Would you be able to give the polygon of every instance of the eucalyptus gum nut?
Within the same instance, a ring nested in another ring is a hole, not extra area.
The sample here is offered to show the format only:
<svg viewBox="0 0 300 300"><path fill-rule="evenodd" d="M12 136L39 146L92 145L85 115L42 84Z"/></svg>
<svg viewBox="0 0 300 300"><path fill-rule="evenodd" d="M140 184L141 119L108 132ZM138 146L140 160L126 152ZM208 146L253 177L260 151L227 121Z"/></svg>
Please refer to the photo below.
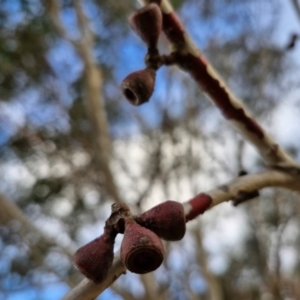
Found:
<svg viewBox="0 0 300 300"><path fill-rule="evenodd" d="M104 234L92 241L78 249L75 254L73 258L73 262L76 267L88 278L92 280L96 283L100 283L107 277L108 271L112 265L114 255L113 251L114 241L114 237L104 233Z"/></svg>
<svg viewBox="0 0 300 300"><path fill-rule="evenodd" d="M146 227L157 234L161 238L165 240L171 241L175 241L180 240L184 237L186 229L186 221L185 216L184 209L182 204L178 202L169 200L158 205L154 207L148 211L142 214L137 217L137 222L142 225Z"/></svg>
<svg viewBox="0 0 300 300"><path fill-rule="evenodd" d="M162 242L158 236L153 232L146 228L141 226L131 219L127 219L126 221L124 237L121 246L121 259L123 263L129 271L139 274L143 274L154 271L160 266L163 261L165 253L164 248Z"/></svg>
<svg viewBox="0 0 300 300"><path fill-rule="evenodd" d="M156 47L159 36L162 30L162 14L160 9L157 4L151 3L133 13L129 18L129 22L130 26L135 33L151 48Z"/></svg>
<svg viewBox="0 0 300 300"><path fill-rule="evenodd" d="M149 100L154 90L155 80L156 75L155 70L149 68L145 68L145 69L133 72L126 77L121 84L121 88L124 95L130 103L136 106L143 104Z"/></svg>

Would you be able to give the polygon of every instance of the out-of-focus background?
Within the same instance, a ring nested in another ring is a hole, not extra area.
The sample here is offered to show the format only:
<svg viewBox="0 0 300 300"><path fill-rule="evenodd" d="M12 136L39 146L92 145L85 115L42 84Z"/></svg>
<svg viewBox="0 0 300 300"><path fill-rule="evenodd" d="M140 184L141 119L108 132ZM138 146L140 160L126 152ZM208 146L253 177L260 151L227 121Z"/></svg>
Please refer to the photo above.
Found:
<svg viewBox="0 0 300 300"><path fill-rule="evenodd" d="M159 70L154 94L150 102L140 107L133 107L122 96L119 86L122 79L131 72L142 68L146 47L130 30L126 19L139 5L133 0L43 0L0 0L0 299L52 300L60 298L84 277L72 266L71 257L76 249L100 235L112 203L122 201L130 205L135 212L143 211L168 199L183 201L234 178L240 171L255 172L263 168L263 162L252 147L243 141L187 75L175 66ZM220 300L234 299L293 300L300 299L300 196L280 189L266 189L258 198L235 208L229 203L223 204L188 224L188 231L182 242L164 243L168 254L162 266L155 272L142 276L126 273L97 299L179 300L183 299ZM172 3L195 42L216 68L237 96L241 98L258 121L295 159L300 160L300 43L296 43L300 30L300 12L297 0L184 0L173 0ZM162 53L169 52L166 40L162 37L159 44ZM118 237L116 250L121 246Z"/></svg>

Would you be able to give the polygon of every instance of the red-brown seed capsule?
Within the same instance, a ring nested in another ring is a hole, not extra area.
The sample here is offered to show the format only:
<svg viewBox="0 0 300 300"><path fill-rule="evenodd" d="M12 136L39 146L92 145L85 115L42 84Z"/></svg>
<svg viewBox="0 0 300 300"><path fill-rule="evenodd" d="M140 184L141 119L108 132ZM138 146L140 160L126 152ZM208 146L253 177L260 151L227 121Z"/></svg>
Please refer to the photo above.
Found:
<svg viewBox="0 0 300 300"><path fill-rule="evenodd" d="M134 273L141 274L147 273L156 270L161 264L164 258L164 250L163 245L159 237L154 233L148 229L139 225L131 219L126 219L126 226L123 240L121 246L121 259L124 264L128 270Z"/></svg>
<svg viewBox="0 0 300 300"><path fill-rule="evenodd" d="M186 229L186 223L183 205L178 202L169 200L154 207L148 211L138 216L137 221L141 225L146 227L157 234L160 238L171 241L176 241L182 239L185 233Z"/></svg>
<svg viewBox="0 0 300 300"><path fill-rule="evenodd" d="M135 12L130 16L129 21L131 27L142 40L151 48L156 46L158 39L159 35L162 30L162 14L160 9L157 4L153 3L148 5Z"/></svg>
<svg viewBox="0 0 300 300"><path fill-rule="evenodd" d="M73 260L74 265L87 277L94 281L95 283L99 283L103 281L106 277L109 270L112 264L114 255L113 250L115 235L108 234L104 232L101 236L92 241L78 249L75 254Z"/></svg>
<svg viewBox="0 0 300 300"><path fill-rule="evenodd" d="M140 105L148 101L154 91L155 79L156 74L154 70L150 68L148 68L141 70L137 71L130 74L124 79L121 85L122 91L124 95L130 103L136 106Z"/></svg>

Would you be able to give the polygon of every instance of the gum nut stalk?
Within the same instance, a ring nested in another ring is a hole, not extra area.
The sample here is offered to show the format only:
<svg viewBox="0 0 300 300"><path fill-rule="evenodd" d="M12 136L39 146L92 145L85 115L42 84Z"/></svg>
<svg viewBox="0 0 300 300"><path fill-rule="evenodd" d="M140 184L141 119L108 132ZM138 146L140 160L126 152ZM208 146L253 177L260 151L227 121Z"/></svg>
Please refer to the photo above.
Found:
<svg viewBox="0 0 300 300"><path fill-rule="evenodd" d="M159 36L162 30L162 14L160 9L156 3L152 3L140 9L135 12L130 16L129 21L130 26L143 41L150 47L156 47Z"/></svg>
<svg viewBox="0 0 300 300"><path fill-rule="evenodd" d="M131 219L127 219L125 226L126 226L123 240L121 246L121 260L128 270L134 273L140 274L144 274L156 270L160 266L163 261L165 252L162 242L158 236L154 233L148 229L139 225Z"/></svg>
<svg viewBox="0 0 300 300"><path fill-rule="evenodd" d="M186 223L184 209L182 204L178 202L169 200L158 205L154 207L148 211L138 216L137 221L141 225L146 227L157 234L161 238L165 240L172 241L176 241L181 239L184 237L186 229Z"/></svg>
<svg viewBox="0 0 300 300"><path fill-rule="evenodd" d="M78 249L75 254L73 260L74 265L88 278L92 280L96 283L100 283L106 278L108 271L112 265L114 255L113 251L114 241L114 237L104 233L104 234L92 241Z"/></svg>
<svg viewBox="0 0 300 300"><path fill-rule="evenodd" d="M121 85L121 88L124 95L130 103L136 106L143 104L149 100L154 90L155 80L156 74L154 70L150 68L145 68L145 69L134 72L128 75L123 81Z"/></svg>

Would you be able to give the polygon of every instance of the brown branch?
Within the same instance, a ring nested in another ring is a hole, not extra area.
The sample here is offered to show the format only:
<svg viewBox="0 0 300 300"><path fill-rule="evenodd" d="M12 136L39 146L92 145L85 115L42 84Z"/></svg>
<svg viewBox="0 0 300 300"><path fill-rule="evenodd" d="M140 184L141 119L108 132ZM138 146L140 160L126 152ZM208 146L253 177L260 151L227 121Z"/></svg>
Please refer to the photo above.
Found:
<svg viewBox="0 0 300 300"><path fill-rule="evenodd" d="M83 10L82 4L82 0L73 0L74 5L77 18L78 22L78 25L81 32L82 37L87 46L91 49L93 46L94 39L94 35L89 26L88 25L89 20L88 19L85 14Z"/></svg>
<svg viewBox="0 0 300 300"><path fill-rule="evenodd" d="M159 4L163 15L163 30L165 34L172 46L174 58L177 63L183 70L187 71L198 84L213 103L220 109L223 114L230 122L235 129L247 140L254 145L267 164L276 164L282 162L293 162L293 160L264 130L256 121L239 99L232 93L213 67L196 47L183 25L174 11L168 0L138 0L143 4L155 3Z"/></svg>
<svg viewBox="0 0 300 300"><path fill-rule="evenodd" d="M110 165L112 149L111 141L110 139L103 96L101 92L103 84L103 76L101 71L97 64L96 58L93 51L94 34L93 33L88 25L88 20L83 10L82 4L81 0L73 0L76 14L78 22L78 26L81 36L79 40L76 40L69 37L66 32L59 15L59 0L51 0L48 4L48 12L50 15L55 28L58 33L61 37L66 39L73 45L80 55L84 64L84 83L86 94L85 96L87 113L92 125L94 136L90 138L94 140L95 147L94 151L97 162L102 172L102 178L106 191L112 198L114 202L122 202L115 181Z"/></svg>
<svg viewBox="0 0 300 300"><path fill-rule="evenodd" d="M280 169L270 169L260 173L241 176L213 190L198 195L192 199L184 203L183 203L185 211L186 219L188 221L203 213L207 210L219 204L232 200L239 199L241 193L250 193L266 187L281 187L300 192L300 167L297 168L293 167L293 172L289 168L291 167L283 167ZM84 279L81 283L67 294L62 300L89 300L94 298L100 294L122 274L126 271L117 254L113 266L109 271L106 279L101 284L97 284L88 279ZM197 204L192 207L191 203Z"/></svg>
<svg viewBox="0 0 300 300"><path fill-rule="evenodd" d="M60 17L60 0L45 0L44 3L46 10L50 17L55 29L59 35L61 37L65 39L74 45L75 44L77 44L77 41L71 37L69 35L65 29L63 25L63 23Z"/></svg>

